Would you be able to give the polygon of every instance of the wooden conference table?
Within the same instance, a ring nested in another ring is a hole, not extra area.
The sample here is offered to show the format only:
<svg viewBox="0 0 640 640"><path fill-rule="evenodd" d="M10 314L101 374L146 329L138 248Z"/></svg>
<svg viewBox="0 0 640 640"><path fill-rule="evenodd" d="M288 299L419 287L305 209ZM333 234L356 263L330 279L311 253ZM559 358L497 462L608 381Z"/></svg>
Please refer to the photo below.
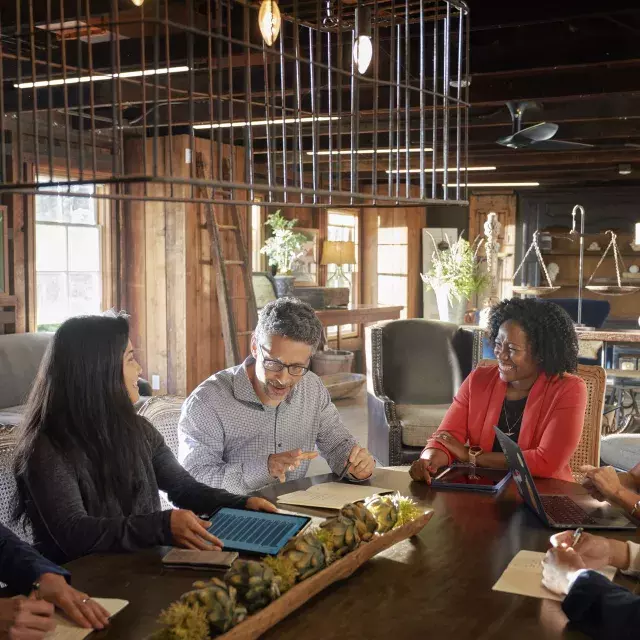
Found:
<svg viewBox="0 0 640 640"><path fill-rule="evenodd" d="M402 542L372 559L346 581L333 585L271 629L262 637L275 640L325 639L356 640L427 638L454 638L458 640L517 640L578 639L586 637L576 631L565 630L566 620L558 603L491 591L492 586L515 554L521 549L546 550L550 533L522 504L512 482L497 498L469 492L433 491L424 484L411 482L408 473L381 469L375 471L372 484L411 495L422 505L435 508L435 515L417 538ZM164 550L156 549L139 553L91 556L69 563L74 586L96 596L122 598L130 601L130 605L113 619L110 629L92 637L125 640L142 640L156 628L155 620L160 610L189 589L193 581L207 575L198 571L163 569L160 559ZM321 475L271 487L260 494L275 501L277 495L336 479L331 475ZM536 484L543 493L582 492L582 487L560 481L542 480ZM633 589L637 583L624 577L615 580ZM628 534L611 532L610 536L625 540ZM317 511L298 509L314 515L331 515Z"/></svg>

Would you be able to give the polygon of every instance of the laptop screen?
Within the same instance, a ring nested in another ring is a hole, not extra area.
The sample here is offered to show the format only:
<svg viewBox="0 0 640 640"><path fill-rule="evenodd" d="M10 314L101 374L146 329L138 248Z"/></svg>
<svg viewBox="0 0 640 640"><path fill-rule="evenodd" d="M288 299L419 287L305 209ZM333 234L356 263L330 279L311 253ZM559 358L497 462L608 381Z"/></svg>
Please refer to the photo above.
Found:
<svg viewBox="0 0 640 640"><path fill-rule="evenodd" d="M302 530L312 518L300 515L278 514L235 509L225 507L218 510L210 519L211 526L208 528L209 532L218 538L223 542L225 551L242 551L267 555L276 555L290 539Z"/></svg>
<svg viewBox="0 0 640 640"><path fill-rule="evenodd" d="M526 503L542 520L547 521L547 517L543 508L541 501L530 472L522 454L520 447L509 437L504 434L498 427L494 427L499 443L506 457L508 465L511 471L518 490L521 496Z"/></svg>

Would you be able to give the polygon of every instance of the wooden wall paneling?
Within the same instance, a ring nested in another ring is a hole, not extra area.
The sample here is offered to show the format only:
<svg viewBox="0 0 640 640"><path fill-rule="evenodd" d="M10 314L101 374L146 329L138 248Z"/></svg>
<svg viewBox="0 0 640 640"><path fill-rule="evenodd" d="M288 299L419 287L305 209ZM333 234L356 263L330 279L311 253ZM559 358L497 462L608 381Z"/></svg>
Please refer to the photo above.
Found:
<svg viewBox="0 0 640 640"><path fill-rule="evenodd" d="M147 349L147 333L146 262L146 237L145 202L138 200L127 200L122 203L124 213L122 223L123 238L122 245L123 262L122 273L124 280L122 288L123 296L119 305L130 314L130 338L138 360L143 370L143 375L150 380L150 374ZM125 140L125 164L127 172L134 172L136 167L142 166L143 149L141 140ZM136 183L128 185L129 194L136 196L144 196L146 185Z"/></svg>
<svg viewBox="0 0 640 640"><path fill-rule="evenodd" d="M408 231L408 245L407 249L408 267L407 287L408 293L408 301L407 318L422 317L422 298L423 284L420 274L422 266L422 244L421 240L422 230L426 225L426 209L422 208L405 208L405 218Z"/></svg>
<svg viewBox="0 0 640 640"><path fill-rule="evenodd" d="M378 217L381 209L370 207L363 207L361 211L361 249L362 253L361 270L361 278L362 288L361 299L363 304L377 304L378 300L377 291L378 257Z"/></svg>
<svg viewBox="0 0 640 640"><path fill-rule="evenodd" d="M166 322L167 346L167 390L169 394L185 396L187 392L187 305L186 278L186 258L185 231L187 210L190 204L179 201L181 197L189 196L191 187L175 183L172 193L170 186L165 186L165 192L168 196L175 195L175 199L170 198L165 204L165 225L166 299L167 303ZM164 138L165 152L165 167L169 167L174 176L189 177L192 166L186 162L189 139L186 135ZM173 159L171 163L169 156Z"/></svg>
<svg viewBox="0 0 640 640"><path fill-rule="evenodd" d="M167 324L166 218L166 203L161 201L145 201L145 212L146 282L147 319L146 336L149 376L157 375L161 378L158 394L167 394L168 361ZM161 184L149 184L146 191L150 196L165 197L165 186ZM159 174L165 174L164 154L159 153L157 160ZM164 139L158 142L159 147L164 144Z"/></svg>

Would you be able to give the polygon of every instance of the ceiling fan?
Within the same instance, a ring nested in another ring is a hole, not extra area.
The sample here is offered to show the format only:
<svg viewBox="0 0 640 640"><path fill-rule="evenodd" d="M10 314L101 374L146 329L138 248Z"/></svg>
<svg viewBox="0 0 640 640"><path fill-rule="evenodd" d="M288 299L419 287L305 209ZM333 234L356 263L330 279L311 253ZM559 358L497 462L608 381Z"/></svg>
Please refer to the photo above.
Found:
<svg viewBox="0 0 640 640"><path fill-rule="evenodd" d="M553 139L559 128L558 124L543 122L522 129L522 121L525 111L532 109L540 110L542 106L533 101L507 101L507 106L511 115L513 126L513 131L511 135L499 138L496 143L514 149L524 149L529 148L537 150L565 150L591 148L595 145Z"/></svg>

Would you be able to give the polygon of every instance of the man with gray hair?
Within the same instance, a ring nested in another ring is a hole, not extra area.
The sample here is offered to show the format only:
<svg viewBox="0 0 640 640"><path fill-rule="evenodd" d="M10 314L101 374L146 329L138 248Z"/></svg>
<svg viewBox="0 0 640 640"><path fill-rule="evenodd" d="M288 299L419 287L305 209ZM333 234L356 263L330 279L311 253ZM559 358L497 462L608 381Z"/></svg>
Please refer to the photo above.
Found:
<svg viewBox="0 0 640 640"><path fill-rule="evenodd" d="M367 480L376 465L370 452L360 446L342 423L338 412L320 378L309 371L310 361L322 338L322 326L311 306L294 298L282 298L267 304L262 310L251 343L251 355L243 364L217 373L206 380L191 394L183 406L179 426L179 461L196 479L210 486L241 493L255 491L271 483L304 478L311 459L321 453L335 474L342 474L346 468L351 480Z"/></svg>

